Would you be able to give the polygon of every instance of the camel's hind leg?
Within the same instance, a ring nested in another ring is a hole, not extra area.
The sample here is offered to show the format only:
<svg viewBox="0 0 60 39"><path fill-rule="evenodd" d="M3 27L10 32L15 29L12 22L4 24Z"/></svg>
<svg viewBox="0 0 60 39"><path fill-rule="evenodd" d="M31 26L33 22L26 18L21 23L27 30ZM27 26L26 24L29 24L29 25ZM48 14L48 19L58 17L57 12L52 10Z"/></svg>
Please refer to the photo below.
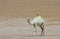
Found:
<svg viewBox="0 0 60 39"><path fill-rule="evenodd" d="M42 31L41 32L41 36L44 36L44 25L39 25L39 27L40 27Z"/></svg>

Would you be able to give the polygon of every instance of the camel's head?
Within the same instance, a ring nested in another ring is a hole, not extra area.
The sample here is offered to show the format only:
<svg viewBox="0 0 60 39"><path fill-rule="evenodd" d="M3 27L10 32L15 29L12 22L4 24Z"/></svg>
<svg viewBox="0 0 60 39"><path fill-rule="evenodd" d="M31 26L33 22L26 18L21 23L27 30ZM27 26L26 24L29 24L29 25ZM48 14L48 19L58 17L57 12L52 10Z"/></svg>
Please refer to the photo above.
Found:
<svg viewBox="0 0 60 39"><path fill-rule="evenodd" d="M30 17L26 17L27 22L29 23L30 21Z"/></svg>

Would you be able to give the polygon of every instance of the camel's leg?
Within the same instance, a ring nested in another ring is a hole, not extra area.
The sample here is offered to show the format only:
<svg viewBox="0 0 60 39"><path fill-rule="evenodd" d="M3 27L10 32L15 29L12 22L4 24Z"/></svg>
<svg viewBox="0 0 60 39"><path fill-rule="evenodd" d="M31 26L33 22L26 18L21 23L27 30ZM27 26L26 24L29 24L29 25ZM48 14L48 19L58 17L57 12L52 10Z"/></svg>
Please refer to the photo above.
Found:
<svg viewBox="0 0 60 39"><path fill-rule="evenodd" d="M41 35L44 36L44 23L41 24L43 25L41 25L43 29L42 30Z"/></svg>
<svg viewBox="0 0 60 39"><path fill-rule="evenodd" d="M34 34L37 35L37 31L36 24L33 24L34 30Z"/></svg>
<svg viewBox="0 0 60 39"><path fill-rule="evenodd" d="M44 30L44 25L42 25L43 27L42 35L44 36L45 31Z"/></svg>
<svg viewBox="0 0 60 39"><path fill-rule="evenodd" d="M45 35L44 34L44 25L40 25L39 27L40 27L42 31L41 32L41 36Z"/></svg>

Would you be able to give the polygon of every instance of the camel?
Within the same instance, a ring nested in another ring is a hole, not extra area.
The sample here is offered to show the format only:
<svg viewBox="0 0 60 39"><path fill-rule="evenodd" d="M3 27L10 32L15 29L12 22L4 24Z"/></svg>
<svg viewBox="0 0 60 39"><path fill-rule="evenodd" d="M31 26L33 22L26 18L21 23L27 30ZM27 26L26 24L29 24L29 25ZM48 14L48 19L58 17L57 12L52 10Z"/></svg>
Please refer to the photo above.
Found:
<svg viewBox="0 0 60 39"><path fill-rule="evenodd" d="M41 36L45 35L44 34L44 23L45 21L38 13L37 16L31 20L30 17L27 17L26 19L29 24L33 25L34 29L35 27L35 33L36 31L36 26L39 26L40 27L42 31L41 32Z"/></svg>

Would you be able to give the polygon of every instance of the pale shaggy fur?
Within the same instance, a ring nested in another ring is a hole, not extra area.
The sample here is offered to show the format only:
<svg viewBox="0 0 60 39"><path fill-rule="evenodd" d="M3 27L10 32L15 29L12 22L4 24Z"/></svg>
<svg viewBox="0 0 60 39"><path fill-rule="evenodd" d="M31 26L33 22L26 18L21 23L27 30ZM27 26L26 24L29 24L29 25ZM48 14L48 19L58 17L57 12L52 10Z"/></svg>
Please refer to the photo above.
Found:
<svg viewBox="0 0 60 39"><path fill-rule="evenodd" d="M37 16L31 20L30 21L30 17L28 17L26 18L28 23L33 25L36 30L36 25L40 27L42 29L41 36L44 31L44 24L45 20L43 18L42 19L40 15L39 15Z"/></svg>

